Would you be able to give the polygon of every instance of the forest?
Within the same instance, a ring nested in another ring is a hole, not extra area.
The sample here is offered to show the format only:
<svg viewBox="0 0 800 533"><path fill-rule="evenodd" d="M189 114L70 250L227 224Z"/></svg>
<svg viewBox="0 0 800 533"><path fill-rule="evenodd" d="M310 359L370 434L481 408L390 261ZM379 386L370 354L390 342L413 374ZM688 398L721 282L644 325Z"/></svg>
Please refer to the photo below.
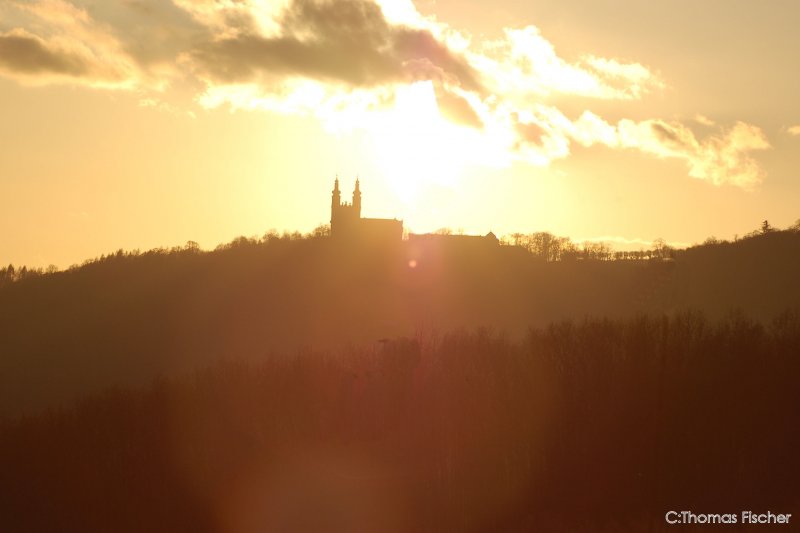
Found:
<svg viewBox="0 0 800 533"><path fill-rule="evenodd" d="M82 399L74 409L59 409L5 423L0 434L0 514L8 531L532 531L662 531L665 510L686 509L732 512L749 509L791 512L798 505L800 471L796 376L800 370L800 314L786 312L765 326L736 313L714 323L697 311L664 316L566 321L530 330L519 343L486 329L388 340L373 348L271 355L254 363L228 359L179 378L162 379L141 390L110 390Z"/></svg>
<svg viewBox="0 0 800 533"><path fill-rule="evenodd" d="M333 241L322 228L310 235L268 233L262 239L240 238L209 252L193 243L170 249L113 253L60 272L8 267L0 271L0 512L8 531L660 531L666 510L793 512L798 503L798 372L800 368L800 230L777 230L767 225L731 243L714 239L680 251L658 241L648 253L619 255L545 234L509 236L496 246L404 242L368 247Z"/></svg>
<svg viewBox="0 0 800 533"><path fill-rule="evenodd" d="M173 376L229 358L257 361L272 352L291 353L301 349L336 350L350 346L373 346L377 341L433 331L443 333L458 328L490 327L518 342L531 326L542 327L561 320L589 317L617 319L643 314L661 315L699 308L713 321L742 309L750 318L764 322L800 305L800 285L794 280L800 268L800 232L793 228L780 231L769 229L732 242L711 241L685 250L653 250L650 259L565 259L547 261L535 248L536 234L518 246L413 246L407 241L376 248L333 242L322 230L310 235L270 233L259 239L240 238L207 253L191 242L180 248L114 253L63 271L18 275L0 287L0 416L15 416L74 401L79 396L114 386L141 386L161 376Z"/></svg>

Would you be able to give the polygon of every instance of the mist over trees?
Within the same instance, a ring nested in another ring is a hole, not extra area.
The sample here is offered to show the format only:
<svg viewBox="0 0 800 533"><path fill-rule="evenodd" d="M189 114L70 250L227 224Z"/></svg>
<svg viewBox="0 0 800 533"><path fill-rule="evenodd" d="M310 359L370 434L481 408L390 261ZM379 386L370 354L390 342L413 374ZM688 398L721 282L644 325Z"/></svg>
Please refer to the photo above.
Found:
<svg viewBox="0 0 800 533"><path fill-rule="evenodd" d="M800 371L800 226L778 231L765 221L752 233L731 242L713 239L681 251L658 239L646 252L613 252L601 243L576 244L547 233L508 236L501 245L459 237L367 245L332 240L325 225L308 235L268 233L260 238L240 237L207 253L191 240L184 246L143 252L122 250L62 271L9 266L0 271L0 527L13 531L498 531L659 531L665 509L770 509L790 512L799 492L796 374Z"/></svg>
<svg viewBox="0 0 800 533"><path fill-rule="evenodd" d="M630 253L618 261L607 254L565 257L565 240L542 234L519 238L520 246L477 247L469 245L437 246L402 244L373 248L331 242L323 225L311 235L269 233L258 239L242 237L206 253L196 244L144 252L117 252L63 271L47 273L10 266L2 270L0 290L0 332L4 354L0 360L0 413L13 416L72 401L80 395L110 386L134 386L233 357L256 360L272 352L290 353L298 348L333 349L432 330L446 331L460 327L491 327L519 340L529 326L542 326L561 319L588 316L622 318L641 313L670 313L690 308L701 309L714 321L734 309L743 309L756 320L768 321L785 310L800 306L800 285L793 281L800 268L800 232L792 230L762 232L735 242L708 243L683 250L672 250L664 243L656 243L645 261Z"/></svg>
<svg viewBox="0 0 800 533"><path fill-rule="evenodd" d="M82 400L74 410L55 411L0 425L0 514L8 531L531 531L662 531L664 509L758 510L793 511L800 488L798 418L800 358L800 314L786 312L764 326L737 313L713 322L697 311L668 316L640 316L625 320L563 321L531 330L518 342L486 329L386 340L378 345L332 352L307 351L267 356L254 363L230 359L184 377L162 380L141 391L110 391Z"/></svg>

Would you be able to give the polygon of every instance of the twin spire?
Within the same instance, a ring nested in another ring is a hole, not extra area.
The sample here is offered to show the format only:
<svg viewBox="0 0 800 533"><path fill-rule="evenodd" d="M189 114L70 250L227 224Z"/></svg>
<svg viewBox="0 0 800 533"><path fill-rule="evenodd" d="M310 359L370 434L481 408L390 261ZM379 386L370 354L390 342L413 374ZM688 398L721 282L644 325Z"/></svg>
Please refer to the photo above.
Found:
<svg viewBox="0 0 800 533"><path fill-rule="evenodd" d="M357 207L360 213L360 204L361 200L360 181L358 176L355 182L355 187L354 187L352 204L348 204L350 205L358 206ZM340 205L341 192L339 186L339 179L337 173L335 180L334 188L332 192L332 199L334 205ZM341 205L347 205L346 203Z"/></svg>
<svg viewBox="0 0 800 533"><path fill-rule="evenodd" d="M360 183L358 175L355 182L355 186L354 193L358 192L359 194L360 192ZM335 178L335 183L334 192L339 192L339 182L338 173Z"/></svg>
<svg viewBox="0 0 800 533"><path fill-rule="evenodd" d="M360 188L360 178L356 177L352 198L352 202L342 202L338 175L336 175L331 204L331 237L342 237L352 240L367 240L377 242L399 241L402 237L402 221L385 219L361 218L362 194Z"/></svg>

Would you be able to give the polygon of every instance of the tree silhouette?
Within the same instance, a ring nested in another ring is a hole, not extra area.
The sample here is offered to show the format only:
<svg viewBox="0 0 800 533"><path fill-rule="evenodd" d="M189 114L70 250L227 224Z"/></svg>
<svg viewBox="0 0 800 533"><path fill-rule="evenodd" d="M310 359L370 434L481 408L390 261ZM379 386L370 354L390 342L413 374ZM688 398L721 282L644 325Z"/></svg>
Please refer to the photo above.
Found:
<svg viewBox="0 0 800 533"><path fill-rule="evenodd" d="M6 531L230 531L229 523L255 531L415 531L644 531L677 501L689 508L733 509L743 501L754 508L791 509L796 502L800 472L796 376L800 370L800 314L790 311L763 325L737 313L715 322L697 311L617 320L605 318L558 322L532 329L517 342L483 328L434 336L400 337L369 347L273 354L252 362L230 359L135 391L111 390L82 399L74 409L53 411L15 421L0 420L0 514Z"/></svg>

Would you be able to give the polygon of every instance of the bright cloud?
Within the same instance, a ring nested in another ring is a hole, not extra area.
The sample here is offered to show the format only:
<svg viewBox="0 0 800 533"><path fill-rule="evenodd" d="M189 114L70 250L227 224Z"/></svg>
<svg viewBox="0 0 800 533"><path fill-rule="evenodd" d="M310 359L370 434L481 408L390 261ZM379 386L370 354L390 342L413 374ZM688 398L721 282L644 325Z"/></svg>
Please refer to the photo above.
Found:
<svg viewBox="0 0 800 533"><path fill-rule="evenodd" d="M701 125L711 127L716 125L716 123L712 120L704 115L700 114L698 114L694 116L694 121Z"/></svg>
<svg viewBox="0 0 800 533"><path fill-rule="evenodd" d="M788 131L789 134L796 136L800 136L800 125L794 125L796 126L789 127L787 131Z"/></svg>
<svg viewBox="0 0 800 533"><path fill-rule="evenodd" d="M637 63L624 63L617 60L588 56L577 64L571 64L558 56L553 45L542 36L536 27L529 26L521 29L505 29L505 40L484 43L479 53L470 54L471 61L487 78L494 81L492 88L498 93L519 98L541 97L556 94L568 94L605 99L636 99L653 89L663 87L662 82L645 67Z"/></svg>
<svg viewBox="0 0 800 533"><path fill-rule="evenodd" d="M726 130L722 129L718 134L699 140L691 130L683 124L658 120L649 120L638 122L623 120L613 127L589 112L585 112L573 125L574 129L570 132L577 141L586 146L601 144L614 148L633 148L660 158L674 158L683 160L688 164L690 176L708 181L716 185L730 184L749 190L763 180L763 172L749 152L767 149L770 145L762 131L757 127L741 122Z"/></svg>
<svg viewBox="0 0 800 533"><path fill-rule="evenodd" d="M664 89L665 83L655 71L640 63L588 54L573 62L565 60L535 26L505 29L501 40L478 40L441 22L421 15L410 0L135 0L101 3L86 0L11 0L0 7L0 73L27 83L79 83L94 87L133 89L144 93L143 102L160 102L151 94L187 77L202 88L195 100L205 108L220 107L318 116L330 129L365 128L385 137L390 132L399 153L422 149L417 141L425 137L424 148L447 155L449 149L481 164L506 165L515 160L541 166L570 155L574 146L602 146L618 150L637 150L655 157L684 160L689 176L717 185L726 184L751 189L765 177L752 153L771 146L761 129L739 121L726 127L698 114L689 123L704 126L701 138L687 124L659 119L607 121L589 109L576 116L568 116L555 103L566 97L581 97L588 107L593 100L614 100L622 110L627 102L641 100ZM800 135L800 125L789 130L789 134Z"/></svg>

